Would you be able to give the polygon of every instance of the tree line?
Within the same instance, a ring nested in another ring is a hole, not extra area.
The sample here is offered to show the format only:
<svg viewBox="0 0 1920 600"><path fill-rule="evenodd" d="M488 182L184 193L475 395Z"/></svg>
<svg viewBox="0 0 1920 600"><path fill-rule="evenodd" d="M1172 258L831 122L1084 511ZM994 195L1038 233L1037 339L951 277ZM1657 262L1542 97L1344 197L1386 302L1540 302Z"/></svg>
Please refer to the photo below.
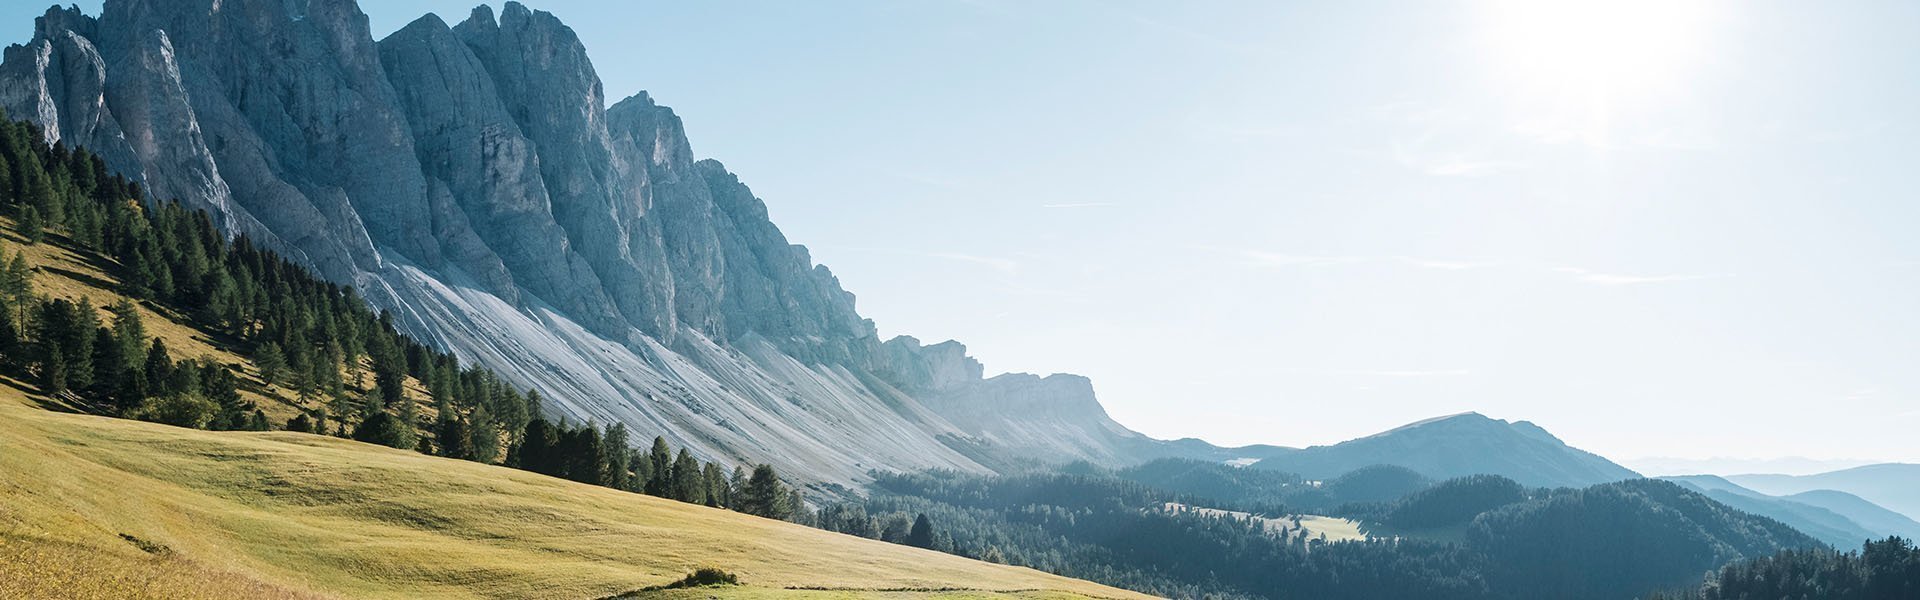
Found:
<svg viewBox="0 0 1920 600"><path fill-rule="evenodd" d="M1774 555L1728 564L1709 576L1705 582L1691 590L1657 593L1649 597L1655 600L1724 600L1790 598L1817 598L1827 600L1902 600L1920 598L1920 548L1904 538L1892 537L1882 540L1869 540L1858 550L1841 553L1825 549L1783 551Z"/></svg>
<svg viewBox="0 0 1920 600"><path fill-rule="evenodd" d="M141 305L190 325L219 345L240 349L255 364L262 384L292 393L300 412L279 427L292 431L332 435L454 458L515 467L582 482L778 518L806 517L804 503L769 464L726 469L718 463L697 461L684 447L676 454L660 436L645 453L631 446L624 426L570 425L541 418L539 394L520 391L488 369L466 365L399 332L390 313L376 311L351 288L329 282L242 235L229 239L204 211L146 198L140 185L110 172L100 156L47 142L36 124L0 118L0 211L15 220L17 233L31 246L55 237L59 245L120 280L105 319L86 297L76 300L37 293L24 251L0 247L0 370L31 383L56 400L97 413L204 429L264 431L275 428L259 405L243 397L242 369L207 358L176 359L162 336L150 335L141 315ZM432 414L421 410L423 392Z"/></svg>

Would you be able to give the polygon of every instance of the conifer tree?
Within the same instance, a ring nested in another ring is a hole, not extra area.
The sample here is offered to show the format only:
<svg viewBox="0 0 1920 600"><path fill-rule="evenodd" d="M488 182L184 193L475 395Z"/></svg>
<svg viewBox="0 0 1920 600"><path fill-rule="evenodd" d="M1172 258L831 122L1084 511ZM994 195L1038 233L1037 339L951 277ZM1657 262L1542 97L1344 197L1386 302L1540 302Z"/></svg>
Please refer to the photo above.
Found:
<svg viewBox="0 0 1920 600"><path fill-rule="evenodd" d="M707 486L700 464L686 449L682 448L673 462L671 477L671 498L685 502L699 504L705 504Z"/></svg>
<svg viewBox="0 0 1920 600"><path fill-rule="evenodd" d="M706 489L706 506L721 507L727 506L728 490L726 479L718 465L712 462L707 462L702 470L703 478Z"/></svg>
<svg viewBox="0 0 1920 600"><path fill-rule="evenodd" d="M466 460L471 460L473 456L471 436L465 422L450 414L442 413L437 420L435 427L435 442L441 456Z"/></svg>
<svg viewBox="0 0 1920 600"><path fill-rule="evenodd" d="M924 513L919 513L915 519L905 539L906 545L930 549L934 548L934 534L930 518Z"/></svg>
<svg viewBox="0 0 1920 600"><path fill-rule="evenodd" d="M649 453L649 460L651 464L651 477L645 490L647 494L663 497L672 497L671 484L673 465L673 454L663 437L656 436Z"/></svg>
<svg viewBox="0 0 1920 600"><path fill-rule="evenodd" d="M287 364L286 358L279 345L272 341L266 341L256 350L254 360L263 380L269 385L277 385L283 381Z"/></svg>
<svg viewBox="0 0 1920 600"><path fill-rule="evenodd" d="M603 447L602 451L606 474L604 485L618 489L631 489L632 485L631 465L629 461L630 451L627 429L623 423L616 422L606 427L602 440Z"/></svg>

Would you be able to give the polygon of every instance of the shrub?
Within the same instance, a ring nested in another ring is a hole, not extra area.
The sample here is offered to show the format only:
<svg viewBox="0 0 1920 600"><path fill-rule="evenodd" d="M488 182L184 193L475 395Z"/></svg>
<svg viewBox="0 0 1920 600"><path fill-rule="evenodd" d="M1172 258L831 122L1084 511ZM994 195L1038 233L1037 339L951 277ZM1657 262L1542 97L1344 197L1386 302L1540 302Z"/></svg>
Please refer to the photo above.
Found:
<svg viewBox="0 0 1920 600"><path fill-rule="evenodd" d="M142 420L198 429L205 428L220 408L212 401L197 394L172 394L166 396L147 399L137 410L135 417Z"/></svg>
<svg viewBox="0 0 1920 600"><path fill-rule="evenodd" d="M681 580L667 585L663 589L676 589L720 585L739 585L737 576L718 568L708 567L702 567L694 571Z"/></svg>

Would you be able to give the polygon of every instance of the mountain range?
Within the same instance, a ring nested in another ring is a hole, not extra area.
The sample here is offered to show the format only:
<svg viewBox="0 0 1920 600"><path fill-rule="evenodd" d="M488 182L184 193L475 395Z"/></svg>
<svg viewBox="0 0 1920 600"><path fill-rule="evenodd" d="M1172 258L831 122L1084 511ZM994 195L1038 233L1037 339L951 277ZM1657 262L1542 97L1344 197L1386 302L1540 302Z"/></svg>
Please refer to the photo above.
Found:
<svg viewBox="0 0 1920 600"><path fill-rule="evenodd" d="M883 341L830 270L783 236L750 188L718 161L696 159L680 118L642 91L610 104L578 37L554 16L508 1L499 14L483 4L456 25L429 14L378 41L352 0L109 0L98 17L56 6L36 21L32 41L8 48L0 68L0 108L41 125L48 141L87 148L159 197L211 212L220 226L356 288L408 333L541 392L549 414L574 422L622 423L714 460L781 463L791 477L816 484L858 484L870 469L987 471L1016 461L1126 463L1169 453L1210 455L1223 451L1210 445L1154 441L1110 420L1084 377L1013 375L988 378L958 342L924 345L909 337Z"/></svg>
<svg viewBox="0 0 1920 600"><path fill-rule="evenodd" d="M1836 548L1851 548L1867 540L1897 535L1912 538L1920 536L1920 523L1848 493L1831 490L1816 490L1788 496L1771 496L1736 484L1722 477L1709 475L1663 477L1733 508L1781 521Z"/></svg>
<svg viewBox="0 0 1920 600"><path fill-rule="evenodd" d="M1912 520L1920 521L1920 464L1884 463L1804 476L1769 474L1732 475L1727 477L1729 481L1763 493L1777 495L1796 495L1823 490L1844 492L1899 513Z"/></svg>

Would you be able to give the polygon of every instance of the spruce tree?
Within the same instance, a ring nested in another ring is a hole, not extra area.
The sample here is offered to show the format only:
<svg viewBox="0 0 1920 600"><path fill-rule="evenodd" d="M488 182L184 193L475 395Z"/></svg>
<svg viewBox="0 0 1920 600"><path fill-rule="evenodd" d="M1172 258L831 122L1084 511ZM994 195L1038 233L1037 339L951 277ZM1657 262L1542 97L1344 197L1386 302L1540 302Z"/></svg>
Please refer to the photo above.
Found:
<svg viewBox="0 0 1920 600"><path fill-rule="evenodd" d="M787 494L772 465L757 464L747 482L740 501L742 512L770 518L784 519L791 515L791 508Z"/></svg>
<svg viewBox="0 0 1920 600"><path fill-rule="evenodd" d="M604 485L618 489L631 489L632 485L631 465L629 461L630 451L627 430L624 424L615 422L607 427L602 437L603 451L603 460L605 464L606 478Z"/></svg>
<svg viewBox="0 0 1920 600"><path fill-rule="evenodd" d="M649 453L649 459L651 466L651 477L645 488L647 494L663 497L671 497L671 484L673 461L673 454L663 437L656 436Z"/></svg>
<svg viewBox="0 0 1920 600"><path fill-rule="evenodd" d="M435 428L435 434L436 445L441 456L466 460L473 459L472 439L465 422L452 415L443 413L437 420Z"/></svg>
<svg viewBox="0 0 1920 600"><path fill-rule="evenodd" d="M924 513L919 513L913 523L905 539L906 545L930 549L934 548L934 534L930 518Z"/></svg>
<svg viewBox="0 0 1920 600"><path fill-rule="evenodd" d="M683 447L673 462L671 478L671 497L682 502L701 504L706 503L706 481L699 462Z"/></svg>
<svg viewBox="0 0 1920 600"><path fill-rule="evenodd" d="M707 462L702 470L703 478L706 489L706 506L721 507L727 506L728 490L726 479L718 465L712 462Z"/></svg>

